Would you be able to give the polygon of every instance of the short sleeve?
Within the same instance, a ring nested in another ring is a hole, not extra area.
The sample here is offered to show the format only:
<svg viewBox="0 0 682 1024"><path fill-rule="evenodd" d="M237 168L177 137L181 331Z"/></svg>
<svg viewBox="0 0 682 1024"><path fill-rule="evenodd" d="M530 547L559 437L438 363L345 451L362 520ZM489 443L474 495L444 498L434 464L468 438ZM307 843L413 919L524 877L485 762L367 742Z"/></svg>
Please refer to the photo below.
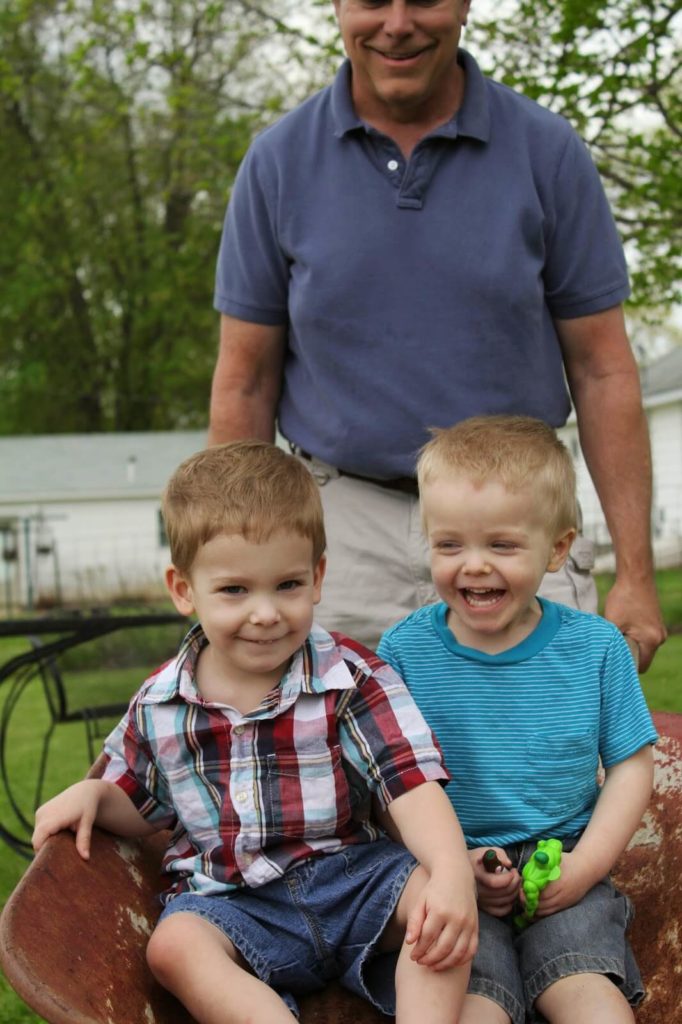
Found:
<svg viewBox="0 0 682 1024"><path fill-rule="evenodd" d="M399 666L391 642L391 630L387 630L382 635L376 648L376 652L379 657L391 666L397 672L399 672Z"/></svg>
<svg viewBox="0 0 682 1024"><path fill-rule="evenodd" d="M227 209L217 264L214 300L215 308L221 312L249 322L271 325L286 323L288 318L288 299L289 277L288 261L280 246L277 228L277 184L275 171L269 171L265 155L260 155L257 139L241 163Z"/></svg>
<svg viewBox="0 0 682 1024"><path fill-rule="evenodd" d="M630 289L623 248L599 174L584 143L571 128L554 176L547 211L545 238L546 249L544 279L546 301L552 317L569 319L589 315L618 305L628 297Z"/></svg>
<svg viewBox="0 0 682 1024"><path fill-rule="evenodd" d="M604 767L608 768L629 758L645 745L655 743L658 737L641 688L635 665L626 642L620 633L614 630L614 636L606 652L602 667L600 733L599 742L600 754Z"/></svg>
<svg viewBox="0 0 682 1024"><path fill-rule="evenodd" d="M148 743L140 732L136 720L136 704L134 700L126 715L105 741L104 752L108 760L102 778L120 787L131 800L138 811L147 821L160 827L171 827L175 822L176 816L169 799L164 779L159 773Z"/></svg>

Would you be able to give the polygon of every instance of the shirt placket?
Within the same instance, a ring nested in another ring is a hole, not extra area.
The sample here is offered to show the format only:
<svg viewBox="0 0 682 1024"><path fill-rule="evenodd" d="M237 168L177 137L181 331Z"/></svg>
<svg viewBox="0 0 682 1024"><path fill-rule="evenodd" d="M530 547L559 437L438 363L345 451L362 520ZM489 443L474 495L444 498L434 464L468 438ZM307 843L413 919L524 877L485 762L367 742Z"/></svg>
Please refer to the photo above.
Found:
<svg viewBox="0 0 682 1024"><path fill-rule="evenodd" d="M438 164L452 142L457 138L456 119L431 133L419 142L407 160L394 141L369 125L365 130L365 142L366 150L377 168L388 177L396 191L396 204L398 208L419 210L423 206L429 184Z"/></svg>
<svg viewBox="0 0 682 1024"><path fill-rule="evenodd" d="M232 728L231 743L230 799L239 820L239 831L234 848L235 863L245 882L250 885L257 884L259 852L262 844L262 811L257 779L256 742L257 721L242 719L234 723Z"/></svg>

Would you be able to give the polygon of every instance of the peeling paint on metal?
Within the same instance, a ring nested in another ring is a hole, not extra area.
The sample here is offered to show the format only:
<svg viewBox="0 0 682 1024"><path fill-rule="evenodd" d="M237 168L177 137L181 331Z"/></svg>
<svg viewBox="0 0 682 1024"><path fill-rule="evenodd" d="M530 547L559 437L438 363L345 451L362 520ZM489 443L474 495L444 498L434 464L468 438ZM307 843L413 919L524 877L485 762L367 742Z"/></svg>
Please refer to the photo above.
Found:
<svg viewBox="0 0 682 1024"><path fill-rule="evenodd" d="M146 916L137 914L130 908L126 908L127 915L135 931L139 934L150 936L152 932L152 926L149 920Z"/></svg>
<svg viewBox="0 0 682 1024"><path fill-rule="evenodd" d="M140 850L139 841L121 837L115 837L114 842L115 847L119 855L123 860L130 861L139 859L140 855Z"/></svg>
<svg viewBox="0 0 682 1024"><path fill-rule="evenodd" d="M139 869L135 866L134 861L138 860L140 856L139 842L118 838L114 841L117 852L121 858L126 864L129 873L138 888L142 889L145 884L143 876Z"/></svg>
<svg viewBox="0 0 682 1024"><path fill-rule="evenodd" d="M640 826L634 835L631 841L631 846L648 846L659 847L662 841L661 837L656 830L656 824L650 811L647 810Z"/></svg>
<svg viewBox="0 0 682 1024"><path fill-rule="evenodd" d="M644 820L618 864L615 874L617 884L632 900L636 908L636 915L631 931L631 938L647 991L646 997L637 1012L637 1024L672 1024L681 1020L682 992L682 931L679 918L682 869L682 741L670 736L663 736L655 748L655 792Z"/></svg>

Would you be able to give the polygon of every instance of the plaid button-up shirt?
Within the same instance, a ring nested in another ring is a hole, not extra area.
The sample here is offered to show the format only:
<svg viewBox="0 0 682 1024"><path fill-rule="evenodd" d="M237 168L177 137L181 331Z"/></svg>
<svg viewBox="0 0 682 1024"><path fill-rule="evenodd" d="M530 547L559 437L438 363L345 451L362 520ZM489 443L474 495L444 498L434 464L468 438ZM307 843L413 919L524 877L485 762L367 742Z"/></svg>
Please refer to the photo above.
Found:
<svg viewBox="0 0 682 1024"><path fill-rule="evenodd" d="M195 685L195 664L206 639L198 624L188 634L176 658L151 676L132 699L127 715L104 743L109 762L103 777L121 786L148 822L174 830L162 866L172 883L163 896L164 903L180 892L219 894L244 886L256 887L282 875L295 862L351 844L375 841L380 834L370 819L371 796L375 794L382 806L426 781L448 779L436 741L400 677L376 655L350 639L315 627L280 683L255 709L243 715L232 707L203 700Z"/></svg>

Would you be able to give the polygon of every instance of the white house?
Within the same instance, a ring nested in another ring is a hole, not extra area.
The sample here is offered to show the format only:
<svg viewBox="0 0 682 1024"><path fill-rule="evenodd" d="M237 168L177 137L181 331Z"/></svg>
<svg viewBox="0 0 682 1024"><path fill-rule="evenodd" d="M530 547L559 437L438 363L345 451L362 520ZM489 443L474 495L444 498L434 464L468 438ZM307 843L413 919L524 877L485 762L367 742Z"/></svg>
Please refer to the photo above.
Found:
<svg viewBox="0 0 682 1024"><path fill-rule="evenodd" d="M162 574L169 555L160 514L160 495L165 482L179 462L205 445L206 433L194 431L20 437L0 439L0 607L37 607L65 603L93 606L119 598L132 600L162 594ZM654 504L652 527L657 562L660 566L682 564L682 348L677 348L642 372L644 399L651 432L654 467ZM606 525L579 448L574 420L560 431L576 460L585 533L597 542L601 567L609 567L610 545Z"/></svg>
<svg viewBox="0 0 682 1024"><path fill-rule="evenodd" d="M0 601L7 608L18 605L31 608L55 603L102 604L116 597L133 599L162 593L162 574L169 555L160 514L160 493L171 472L185 458L206 444L206 431L73 435L31 436L0 439Z"/></svg>
<svg viewBox="0 0 682 1024"><path fill-rule="evenodd" d="M654 485L652 520L652 535L656 562L659 567L682 565L682 347L678 347L640 371L644 401L651 438ZM579 447L575 418L571 417L567 425L559 433L570 448L576 461L579 495L583 513L585 534L597 542L598 566L611 569L613 561L610 551L610 540L603 514Z"/></svg>

